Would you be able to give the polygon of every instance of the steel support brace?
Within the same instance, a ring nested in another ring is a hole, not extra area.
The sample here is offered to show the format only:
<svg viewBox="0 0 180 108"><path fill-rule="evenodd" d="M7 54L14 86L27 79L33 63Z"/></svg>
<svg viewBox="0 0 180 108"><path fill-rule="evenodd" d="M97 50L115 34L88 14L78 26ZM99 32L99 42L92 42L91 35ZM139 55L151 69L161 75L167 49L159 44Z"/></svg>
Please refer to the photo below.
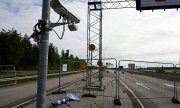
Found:
<svg viewBox="0 0 180 108"><path fill-rule="evenodd" d="M94 2L88 2L88 20L87 24L88 22L87 31L87 60L88 66L91 66L93 61L91 60L90 59L90 58L97 59L100 61L102 61L102 5L101 1L98 1ZM103 75L102 71L103 71L101 64L99 67L99 87L101 90L102 86L102 79ZM88 79L86 84L88 88L91 84L91 80L89 79L91 75L91 70L89 69L88 68L87 73ZM90 44L92 44L96 45L96 50L92 52L88 49Z"/></svg>
<svg viewBox="0 0 180 108"><path fill-rule="evenodd" d="M106 1L102 2L102 8L103 10L112 9L116 9L131 8L135 8L136 6L136 2L135 4L136 0L104 0Z"/></svg>

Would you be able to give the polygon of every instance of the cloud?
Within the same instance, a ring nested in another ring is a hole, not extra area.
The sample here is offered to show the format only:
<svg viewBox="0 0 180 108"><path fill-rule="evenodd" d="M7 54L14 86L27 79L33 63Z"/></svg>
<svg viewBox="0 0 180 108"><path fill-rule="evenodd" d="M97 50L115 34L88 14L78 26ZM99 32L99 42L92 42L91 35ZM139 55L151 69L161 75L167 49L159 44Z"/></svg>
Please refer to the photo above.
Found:
<svg viewBox="0 0 180 108"><path fill-rule="evenodd" d="M36 5L37 1L35 2L34 2L31 0L1 0L0 3L1 6L0 11L2 15L0 17L1 24L0 28L3 29L9 29L14 28L16 29L23 34L29 34L29 36L32 32L33 25L37 22L38 18L39 20L41 16L41 7ZM37 0L39 1L41 0Z"/></svg>
<svg viewBox="0 0 180 108"><path fill-rule="evenodd" d="M165 60L168 61L179 60L178 57L180 53L180 35L179 26L180 22L179 17L179 12L174 9L163 11L164 10L146 11L140 12L133 9L121 9L117 10L103 10L103 57L113 57L119 59L127 59L131 58L140 60L147 59L153 61ZM25 34L31 35L33 27L38 21L38 19L41 19L42 5L42 0L0 0L0 14L1 12L0 20L1 24L0 29L10 29L15 28L24 35ZM82 58L86 58L87 38L87 0L61 0L64 4L78 16L80 17L82 23L78 24L78 31L74 32L69 31L67 27L63 39L59 40L55 33L50 32L50 42L57 46L60 52L63 49L70 49L70 52ZM59 15L57 15L51 8L51 22L55 22L59 19ZM62 33L62 27L56 27L55 29L60 36Z"/></svg>
<svg viewBox="0 0 180 108"><path fill-rule="evenodd" d="M150 56L153 53L158 55L155 56L160 56L160 58L156 58L154 59L159 60L161 58L166 59L166 55L170 55L171 53L171 56L178 55L179 51L178 45L179 47L180 45L178 41L180 40L179 35L180 33L177 26L180 22L179 20L178 22L178 16L174 13L178 14L177 11L171 10L165 11L157 11L153 12L149 11L145 11L141 13L133 9L127 9L122 10L116 10L112 11L104 12L103 27L103 37L104 41L103 42L105 47L109 48L109 55L113 55L118 58L120 58L130 56L135 58L133 59L139 59L140 57L143 59L147 56L148 56L153 60L154 55ZM170 53L166 53L163 51L170 51ZM165 54L158 53L161 52ZM170 16L170 15L174 15L175 16ZM173 56L172 58L176 59ZM139 55L141 56L136 56Z"/></svg>

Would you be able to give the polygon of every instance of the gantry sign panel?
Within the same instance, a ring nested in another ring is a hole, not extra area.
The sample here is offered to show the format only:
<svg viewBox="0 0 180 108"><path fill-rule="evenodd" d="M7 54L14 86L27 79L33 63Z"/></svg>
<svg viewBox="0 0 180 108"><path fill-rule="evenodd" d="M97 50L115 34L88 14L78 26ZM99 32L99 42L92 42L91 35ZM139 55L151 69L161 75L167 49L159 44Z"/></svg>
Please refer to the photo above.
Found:
<svg viewBox="0 0 180 108"><path fill-rule="evenodd" d="M139 10L148 10L161 9L165 9L176 8L180 8L180 0L136 0L136 9Z"/></svg>

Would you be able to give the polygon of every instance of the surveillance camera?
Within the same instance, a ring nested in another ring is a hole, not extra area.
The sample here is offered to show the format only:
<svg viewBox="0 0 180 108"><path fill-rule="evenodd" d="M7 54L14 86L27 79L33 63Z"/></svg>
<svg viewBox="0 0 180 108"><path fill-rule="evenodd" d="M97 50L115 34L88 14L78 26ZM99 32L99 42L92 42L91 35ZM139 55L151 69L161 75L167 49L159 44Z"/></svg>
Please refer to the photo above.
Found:
<svg viewBox="0 0 180 108"><path fill-rule="evenodd" d="M68 24L68 27L70 31L77 31L78 27L74 24Z"/></svg>
<svg viewBox="0 0 180 108"><path fill-rule="evenodd" d="M54 11L58 14L64 17L68 20L70 20L70 22L75 23L80 23L80 19L69 11L70 10L66 8L58 1L60 0L51 0L50 4Z"/></svg>

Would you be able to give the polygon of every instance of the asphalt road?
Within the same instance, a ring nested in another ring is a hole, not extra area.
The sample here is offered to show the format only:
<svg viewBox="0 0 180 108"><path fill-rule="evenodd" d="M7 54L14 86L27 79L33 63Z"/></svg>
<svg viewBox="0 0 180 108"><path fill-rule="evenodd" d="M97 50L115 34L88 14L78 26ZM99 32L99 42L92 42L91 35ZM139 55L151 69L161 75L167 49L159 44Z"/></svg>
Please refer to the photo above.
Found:
<svg viewBox="0 0 180 108"><path fill-rule="evenodd" d="M140 106L134 107L135 108L161 108L180 108L180 104L173 104L171 101L171 99L173 95L173 82L165 80L140 75L134 74L124 73L126 74L120 74L120 81L126 85L136 96L142 104L143 106L144 107ZM10 86L11 87L0 88L0 108L7 108L12 105L30 97L34 95L35 96L37 89L37 84L36 82L33 82L25 84ZM62 77L61 81L62 85L64 83L70 82L74 80L78 79L83 76L82 73L78 73L78 74L71 75ZM49 79L47 82L47 90L58 86L58 78L52 78L54 79ZM180 96L180 85L178 82L178 89L177 87L178 92L178 96ZM119 87L122 87L122 83L121 86Z"/></svg>
<svg viewBox="0 0 180 108"><path fill-rule="evenodd" d="M0 88L0 108L6 108L11 106L15 104L17 104L23 100L25 100L36 95L37 89L37 82L30 82L32 83L27 83L18 85L14 85L9 87ZM63 76L61 79L61 84L68 83L66 82L71 82L80 78L81 77L83 77L83 74L82 73L78 73L78 74L69 75L67 76ZM52 78L54 79L49 79L47 82L47 90L57 87L58 87L59 81L59 79L57 78Z"/></svg>
<svg viewBox="0 0 180 108"><path fill-rule="evenodd" d="M136 96L142 104L144 108L180 108L180 104L175 104L171 102L171 98L173 97L173 82L165 80L154 78L151 77L134 74L126 73L125 71L125 74L120 74L120 82L124 83L129 89L131 89ZM177 86L178 96L180 96L180 85L178 82ZM178 98L179 99L180 101L180 98Z"/></svg>

